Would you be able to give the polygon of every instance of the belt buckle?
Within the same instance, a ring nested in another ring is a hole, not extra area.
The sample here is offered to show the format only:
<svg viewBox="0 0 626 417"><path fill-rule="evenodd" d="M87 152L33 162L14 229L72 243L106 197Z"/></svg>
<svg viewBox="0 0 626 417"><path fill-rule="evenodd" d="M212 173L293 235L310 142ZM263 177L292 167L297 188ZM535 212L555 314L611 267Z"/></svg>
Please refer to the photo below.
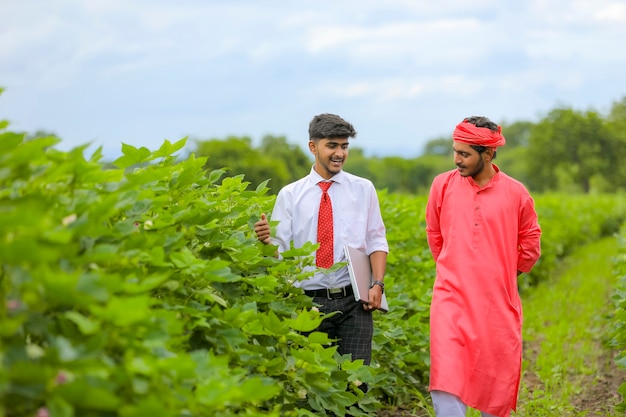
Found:
<svg viewBox="0 0 626 417"><path fill-rule="evenodd" d="M346 293L345 287L340 287L342 288L327 288L327 298L330 299L342 298L345 297Z"/></svg>

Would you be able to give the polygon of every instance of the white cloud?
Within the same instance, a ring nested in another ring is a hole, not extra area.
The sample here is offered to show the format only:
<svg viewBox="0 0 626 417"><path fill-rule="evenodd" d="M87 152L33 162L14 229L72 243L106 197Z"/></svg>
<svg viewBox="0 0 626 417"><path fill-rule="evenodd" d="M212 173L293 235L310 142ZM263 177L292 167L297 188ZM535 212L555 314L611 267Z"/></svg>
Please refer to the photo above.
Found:
<svg viewBox="0 0 626 417"><path fill-rule="evenodd" d="M594 19L600 22L622 23L626 23L626 3L622 2L614 2L603 6L596 10L593 14Z"/></svg>
<svg viewBox="0 0 626 417"><path fill-rule="evenodd" d="M75 144L89 137L118 145L121 139L152 144L156 138L176 139L184 133L206 138L232 133L259 137L269 132L298 138L313 114L330 110L360 116L360 144L385 152L395 142L411 137L428 138L448 129L458 118L479 112L509 120L532 115L561 100L582 107L604 105L626 94L625 55L621 52L626 34L626 3L614 0L534 0L523 2L440 0L362 0L295 2L236 0L225 2L145 0L59 0L51 1L0 2L0 14L6 17L0 30L0 84L8 89L0 98L0 117L17 121L22 129L50 129ZM373 136L388 135L396 139L369 142L369 131Z"/></svg>

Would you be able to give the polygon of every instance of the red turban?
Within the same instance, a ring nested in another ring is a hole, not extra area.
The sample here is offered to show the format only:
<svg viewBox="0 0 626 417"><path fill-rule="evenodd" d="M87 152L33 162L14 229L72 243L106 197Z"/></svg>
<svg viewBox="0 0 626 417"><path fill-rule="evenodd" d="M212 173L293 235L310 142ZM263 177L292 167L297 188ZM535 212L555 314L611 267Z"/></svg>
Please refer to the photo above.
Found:
<svg viewBox="0 0 626 417"><path fill-rule="evenodd" d="M505 137L501 133L501 126L499 126L496 132L493 131L485 127L477 127L471 123L463 121L457 125L452 135L453 140L471 145L486 146L484 147L494 148L502 146L506 143Z"/></svg>

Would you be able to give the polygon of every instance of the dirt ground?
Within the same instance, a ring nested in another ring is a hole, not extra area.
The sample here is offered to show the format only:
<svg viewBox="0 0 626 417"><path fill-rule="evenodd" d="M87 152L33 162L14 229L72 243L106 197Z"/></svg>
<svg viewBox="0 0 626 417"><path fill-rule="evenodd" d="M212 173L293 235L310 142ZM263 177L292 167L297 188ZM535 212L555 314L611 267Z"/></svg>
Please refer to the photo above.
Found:
<svg viewBox="0 0 626 417"><path fill-rule="evenodd" d="M615 406L621 402L623 398L616 392L621 384L626 381L626 370L617 366L614 361L616 353L608 352L603 358L603 367L602 372L597 375L593 375L585 376L584 390L577 397L572 399L573 404L577 411L587 411L589 417L601 416L605 416L609 415L615 411Z"/></svg>
<svg viewBox="0 0 626 417"><path fill-rule="evenodd" d="M626 381L626 369L618 367L615 362L616 352L609 351L598 346L603 352L598 361L599 374L582 376L583 380L581 392L571 400L575 410L575 415L584 415L588 417L605 417L615 412L615 406L621 402L622 398L617 392L620 385ZM428 412L412 409L396 409L394 410L385 410L379 413L377 417L429 417ZM532 371L526 371L522 377L522 382L531 395L534 391L543 389L542 383ZM524 357L532 363L538 351L538 347L528 343L524 348ZM519 417L537 417L535 416L523 416L519 413ZM520 396L520 405L523 400Z"/></svg>
<svg viewBox="0 0 626 417"><path fill-rule="evenodd" d="M626 369L618 367L615 362L616 352L608 350L598 341L595 346L601 353L597 362L598 373L594 375L571 375L576 378L582 378L581 391L571 399L576 415L584 415L590 417L605 417L615 412L615 406L621 402L622 398L617 391L621 384L626 381ZM530 370L525 372L521 380L531 395L534 391L543 389L543 384L532 371L532 366L539 350L540 342L524 345L524 358L531 363ZM524 398L519 398L521 403Z"/></svg>

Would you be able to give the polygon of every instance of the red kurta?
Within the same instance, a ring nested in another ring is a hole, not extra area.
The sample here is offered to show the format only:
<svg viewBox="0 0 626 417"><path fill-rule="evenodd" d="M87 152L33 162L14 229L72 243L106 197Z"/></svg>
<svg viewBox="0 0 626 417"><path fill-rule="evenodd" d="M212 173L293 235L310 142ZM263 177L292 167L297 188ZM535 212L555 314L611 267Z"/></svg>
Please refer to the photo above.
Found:
<svg viewBox="0 0 626 417"><path fill-rule="evenodd" d="M430 389L444 391L458 396L468 406L501 417L508 417L516 407L521 369L522 347L522 308L517 287L517 271L529 272L540 256L540 229L533 201L524 185L503 173L494 165L497 173L486 186L480 188L471 177L463 177L455 170L438 175L433 182L427 205L426 216L428 242L435 261L437 274L434 286L430 320L431 336L431 356Z"/></svg>

